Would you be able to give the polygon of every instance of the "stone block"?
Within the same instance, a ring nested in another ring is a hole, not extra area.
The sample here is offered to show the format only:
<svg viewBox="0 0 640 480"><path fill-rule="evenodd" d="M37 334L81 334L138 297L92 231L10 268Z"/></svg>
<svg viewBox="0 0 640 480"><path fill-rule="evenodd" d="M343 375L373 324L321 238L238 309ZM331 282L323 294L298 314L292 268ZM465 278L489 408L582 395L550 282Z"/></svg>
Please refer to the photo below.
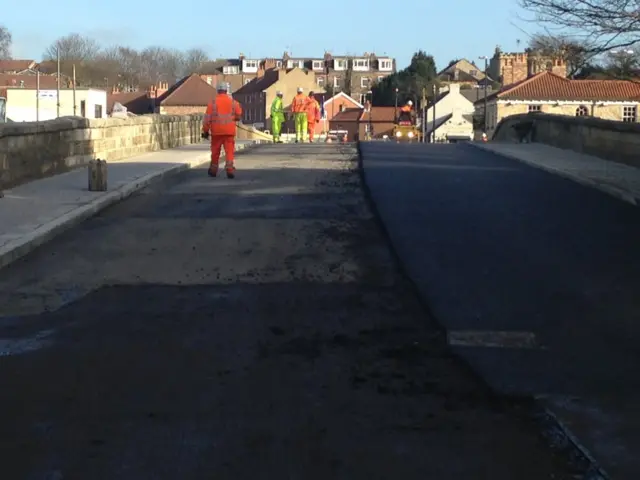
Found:
<svg viewBox="0 0 640 480"><path fill-rule="evenodd" d="M89 191L107 191L107 164L106 160L97 159L89 161L88 170L88 187Z"/></svg>

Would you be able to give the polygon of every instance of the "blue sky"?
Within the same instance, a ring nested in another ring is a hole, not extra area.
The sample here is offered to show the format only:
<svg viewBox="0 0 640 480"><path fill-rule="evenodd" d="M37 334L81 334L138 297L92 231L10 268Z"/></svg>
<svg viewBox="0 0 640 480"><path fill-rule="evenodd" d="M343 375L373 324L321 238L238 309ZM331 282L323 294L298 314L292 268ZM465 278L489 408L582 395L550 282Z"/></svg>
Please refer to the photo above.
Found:
<svg viewBox="0 0 640 480"><path fill-rule="evenodd" d="M480 2L465 0L449 0L445 2L410 1L406 3L379 0L384 9L372 12L372 1L322 2L317 10L297 1L281 0L274 8L264 8L267 3L254 0L238 2L222 2L223 8L190 0L145 2L114 0L86 4L86 0L65 0L57 4L42 0L31 0L28 7L3 9L1 21L14 36L13 57L41 59L43 51L57 38L71 32L91 36L105 46L121 44L142 48L153 44L182 49L201 46L213 57L237 57L240 52L250 57L280 57L286 49L296 56L320 56L327 50L335 54L360 54L373 51L395 57L400 68L406 67L416 49L422 49L433 55L440 70L453 58L464 57L477 62L480 55L492 55L497 44L505 51L521 50L527 43L527 35L537 31L536 25L519 19L516 0L487 0ZM342 21L323 25L322 18L329 18L332 7ZM242 6L236 9L234 3Z"/></svg>

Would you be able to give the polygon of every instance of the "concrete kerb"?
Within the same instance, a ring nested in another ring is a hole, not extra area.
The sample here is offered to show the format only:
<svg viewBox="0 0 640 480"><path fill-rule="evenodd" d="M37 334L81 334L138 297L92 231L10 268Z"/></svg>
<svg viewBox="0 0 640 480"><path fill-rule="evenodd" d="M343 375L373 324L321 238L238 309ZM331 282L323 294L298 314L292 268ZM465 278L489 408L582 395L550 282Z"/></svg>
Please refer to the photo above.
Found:
<svg viewBox="0 0 640 480"><path fill-rule="evenodd" d="M573 462L580 463L585 473L584 480L611 480L593 456L579 441L566 425L551 411L543 397L534 396L523 398L510 398L493 389L481 373L466 358L450 349L451 353L459 360L461 365L474 377L478 380L488 394L498 402L511 400L515 402L524 401L532 406L534 420L542 427L541 433L554 448L563 452L571 458ZM405 264L396 250L390 235L378 210L375 201L367 183L363 157L360 140L356 143L357 151L359 176L366 200L390 250L391 254L403 277L407 279L426 315L432 319L448 341L449 331L431 310L428 300L409 273Z"/></svg>
<svg viewBox="0 0 640 480"><path fill-rule="evenodd" d="M609 185L603 184L595 180L577 175L567 171L540 164L524 159L512 154L495 151L488 146L483 144L473 142L469 142L473 147L499 155L528 165L548 172L576 182L587 187L595 188L616 198L636 206L640 206L640 199L625 191Z"/></svg>
<svg viewBox="0 0 640 480"><path fill-rule="evenodd" d="M42 225L28 234L6 244L0 248L0 268L3 268L31 252L60 234L84 221L110 206L127 198L136 192L170 175L174 175L206 163L211 153L207 152L196 156L191 160L182 164L174 165L164 170L148 174L132 182L99 197L87 204L79 207L53 220ZM236 146L237 151L243 151L255 147L257 143L250 144L240 144Z"/></svg>

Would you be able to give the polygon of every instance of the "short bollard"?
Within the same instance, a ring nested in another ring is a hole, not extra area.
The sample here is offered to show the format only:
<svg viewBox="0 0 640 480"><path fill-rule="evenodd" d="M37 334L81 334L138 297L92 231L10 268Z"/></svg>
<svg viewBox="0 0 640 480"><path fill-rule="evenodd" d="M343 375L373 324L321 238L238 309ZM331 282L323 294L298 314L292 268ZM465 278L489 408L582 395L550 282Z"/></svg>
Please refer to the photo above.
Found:
<svg viewBox="0 0 640 480"><path fill-rule="evenodd" d="M88 187L89 191L107 191L107 164L106 160L97 159L89 161L88 170Z"/></svg>

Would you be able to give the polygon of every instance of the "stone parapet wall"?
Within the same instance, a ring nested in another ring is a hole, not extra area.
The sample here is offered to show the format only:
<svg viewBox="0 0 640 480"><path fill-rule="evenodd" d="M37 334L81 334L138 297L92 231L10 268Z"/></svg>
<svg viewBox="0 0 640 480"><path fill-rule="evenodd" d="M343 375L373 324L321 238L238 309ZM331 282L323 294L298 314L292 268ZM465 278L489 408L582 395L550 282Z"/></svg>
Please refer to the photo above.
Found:
<svg viewBox="0 0 640 480"><path fill-rule="evenodd" d="M522 136L525 141L542 143L595 156L640 168L640 123L629 123L590 117L579 117L564 115L533 113L508 116L498 124L492 138L495 141L519 142Z"/></svg>
<svg viewBox="0 0 640 480"><path fill-rule="evenodd" d="M126 118L90 119L74 117L61 118L49 121L39 122L10 123L0 126L0 188L16 185L25 181L63 172L76 167L85 165L91 160L97 158L114 161L149 152L200 142L202 115L169 116L165 115L146 115Z"/></svg>

